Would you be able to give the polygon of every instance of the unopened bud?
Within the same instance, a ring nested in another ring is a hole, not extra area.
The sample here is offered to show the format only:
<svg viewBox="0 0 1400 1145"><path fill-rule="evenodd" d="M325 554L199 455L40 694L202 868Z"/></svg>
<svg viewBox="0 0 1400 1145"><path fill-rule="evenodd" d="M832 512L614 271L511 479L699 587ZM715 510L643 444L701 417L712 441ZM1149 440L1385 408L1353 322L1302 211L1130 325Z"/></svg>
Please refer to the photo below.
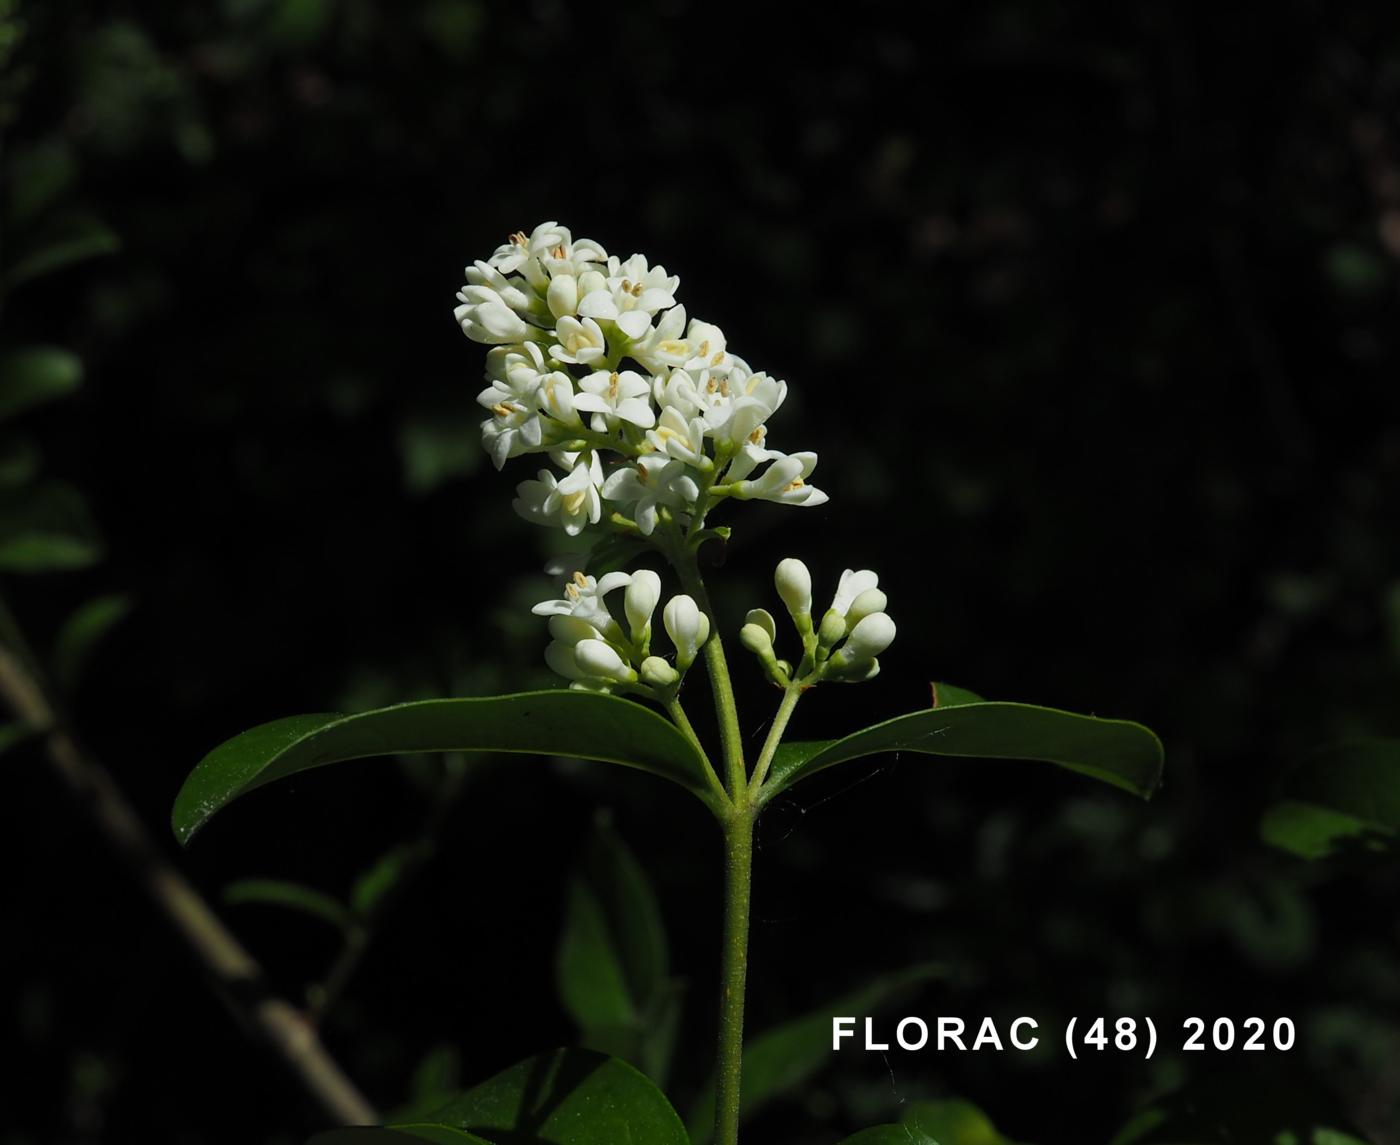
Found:
<svg viewBox="0 0 1400 1145"><path fill-rule="evenodd" d="M622 682L629 682L636 679L636 674L621 658L615 649L601 640L590 639L580 641L575 648L575 659L579 668L586 676Z"/></svg>
<svg viewBox="0 0 1400 1145"><path fill-rule="evenodd" d="M846 617L848 625L853 629L866 617L878 613L884 612L887 605L887 596L883 591L877 588L870 588L860 593L854 600L850 607Z"/></svg>
<svg viewBox="0 0 1400 1145"><path fill-rule="evenodd" d="M829 649L845 636L847 632L847 619L833 609L829 609L823 618L818 631L818 637L820 645Z"/></svg>
<svg viewBox="0 0 1400 1145"><path fill-rule="evenodd" d="M805 564L796 558L786 558L779 563L775 571L775 588L801 631L810 631L811 591L811 575ZM805 629L803 624L804 618L806 622Z"/></svg>
<svg viewBox="0 0 1400 1145"><path fill-rule="evenodd" d="M639 645L648 637L652 616L661 595L661 581L659 575L650 570L643 569L633 573L624 595L624 606L633 642Z"/></svg>
<svg viewBox="0 0 1400 1145"><path fill-rule="evenodd" d="M674 597L668 602L663 612L663 623L677 651L677 668L683 672L691 666L710 633L710 624L708 618L689 595L683 594Z"/></svg>
<svg viewBox="0 0 1400 1145"><path fill-rule="evenodd" d="M654 687L663 688L669 688L679 680L680 674L663 658L656 656L650 656L643 660L640 666L639 675L642 682Z"/></svg>

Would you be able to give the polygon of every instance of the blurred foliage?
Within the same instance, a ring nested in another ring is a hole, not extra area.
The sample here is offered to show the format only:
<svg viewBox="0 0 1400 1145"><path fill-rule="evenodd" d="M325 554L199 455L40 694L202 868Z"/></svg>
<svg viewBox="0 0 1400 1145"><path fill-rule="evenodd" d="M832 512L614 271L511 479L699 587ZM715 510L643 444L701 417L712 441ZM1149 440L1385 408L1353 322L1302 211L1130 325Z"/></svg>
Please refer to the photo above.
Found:
<svg viewBox="0 0 1400 1145"><path fill-rule="evenodd" d="M1263 843L1258 823L1314 747L1400 735L1400 582L1397 292L1400 264L1400 27L1383 6L1186 8L1160 0L1093 11L1014 0L920 12L926 36L889 0L826 22L668 0L643 12L540 0L235 0L195 5L0 0L0 361L29 366L0 439L0 551L6 600L41 647L53 647L74 609L119 589L133 604L71 680L80 728L156 824L192 762L259 718L545 685L538 617L554 542L509 511L519 465L495 474L474 440L480 358L449 318L462 266L515 228L554 216L624 254L640 248L680 275L688 309L722 324L739 353L793 385L773 431L819 453L832 507L807 514L749 505L726 549L722 614L765 603L774 561L800 554L831 584L846 564L878 568L901 632L877 684L799 710L794 735L818 739L926 703L930 677L996 695L1145 721L1168 743L1167 789L1147 807L1049 773L886 766L858 782L835 771L770 807L760 828L750 1028L771 1029L898 966L948 966L909 1011L1040 1018L1151 1013L1167 1031L1189 1016L1292 1016L1300 1043L1241 1076L1237 1053L1065 1061L1060 1053L847 1056L755 1117L753 1140L825 1145L926 1099L973 1101L1008 1139L1054 1145L1107 1140L1143 1111L1204 1109L1224 1076L1236 1119L1286 1089L1324 1125L1384 1144L1400 1135L1400 871L1393 852L1349 847L1310 863ZM576 1033L552 989L559 924L594 808L605 804L656 888L675 978L714 982L718 847L712 828L663 785L560 761L528 773L483 764L445 818L432 860L385 906L380 933L325 1021L328 1042L382 1108L427 1103ZM18 743L5 756L15 786L0 813L28 873L7 887L6 1034L24 1068L0 1140L299 1141L315 1112L231 1022L100 845L67 819L61 791ZM205 887L255 876L341 892L432 818L434 776L366 765L352 784L310 775L251 799L187 861ZM234 919L287 995L318 979L342 948L333 927L248 905ZM704 1082L711 1032L696 1005L667 1087L680 1109ZM768 694L745 666L741 694ZM232 1101L229 1077L260 1098Z"/></svg>

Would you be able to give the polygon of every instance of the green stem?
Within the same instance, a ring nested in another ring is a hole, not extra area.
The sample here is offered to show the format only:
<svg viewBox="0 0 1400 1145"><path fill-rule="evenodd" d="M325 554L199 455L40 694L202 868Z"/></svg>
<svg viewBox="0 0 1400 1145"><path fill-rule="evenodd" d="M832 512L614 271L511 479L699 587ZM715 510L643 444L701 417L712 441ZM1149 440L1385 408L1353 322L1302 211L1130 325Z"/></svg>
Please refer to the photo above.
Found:
<svg viewBox="0 0 1400 1145"><path fill-rule="evenodd" d="M749 783L749 795L751 801L761 789L777 749L781 742L791 716L801 695L802 687L796 683L792 683L786 688L759 756Z"/></svg>
<svg viewBox="0 0 1400 1145"><path fill-rule="evenodd" d="M664 551L677 573L685 591L692 596L710 621L711 631L703 649L712 690L727 774L730 797L738 806L746 802L747 774L737 708L717 619L704 582L700 574L696 554L684 540L675 526L670 525L667 532L668 543Z"/></svg>
<svg viewBox="0 0 1400 1145"><path fill-rule="evenodd" d="M737 807L723 822L725 853L725 901L718 1045L716 1075L715 1145L737 1145L741 1102L744 1015L748 936L751 899L751 878L755 813L750 807Z"/></svg>
<svg viewBox="0 0 1400 1145"><path fill-rule="evenodd" d="M718 801L718 808L728 808L730 804L729 796L714 770L707 753L678 697L673 697L665 702L665 709L677 727L691 743L703 761L707 780Z"/></svg>

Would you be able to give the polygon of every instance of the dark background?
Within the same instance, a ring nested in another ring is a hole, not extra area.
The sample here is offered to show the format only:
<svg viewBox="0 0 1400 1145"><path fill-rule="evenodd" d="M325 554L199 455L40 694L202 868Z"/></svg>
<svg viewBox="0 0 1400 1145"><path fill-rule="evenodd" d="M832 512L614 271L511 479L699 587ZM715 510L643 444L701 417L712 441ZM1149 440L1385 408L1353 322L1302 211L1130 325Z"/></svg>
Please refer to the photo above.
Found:
<svg viewBox="0 0 1400 1145"><path fill-rule="evenodd" d="M1166 789L1149 805L1042 765L889 761L835 770L779 802L760 825L750 1016L754 1030L819 1006L882 972L937 958L954 970L896 1012L1034 1015L1050 1028L1072 1014L1291 1016L1301 1031L1294 1053L1065 1061L1064 1055L841 1055L819 1079L754 1123L752 1141L817 1145L899 1113L899 1100L953 1093L979 1103L1011 1138L1067 1145L1103 1141L1156 1095L1176 1090L1245 1118L1293 1101L1381 1143L1400 1139L1400 949L1394 860L1309 865L1262 845L1257 823L1289 761L1339 736L1399 734L1400 600L1396 315L1400 225L1400 39L1389 5L1093 6L1001 0L960 10L884 4L728 14L687 0L642 7L424 0L241 0L148 6L51 0L0 9L16 41L3 88L6 208L43 186L56 213L90 210L121 239L120 251L32 282L6 299L0 341L63 343L84 359L86 386L25 419L52 472L82 489L107 544L104 562L62 575L5 578L5 598L39 647L88 596L120 590L135 604L70 699L76 725L163 840L174 791L205 750L254 723L288 714L548 684L537 617L552 537L515 518L508 503L529 462L495 473L477 445L482 354L450 317L464 264L546 217L679 274L687 311L723 325L733 350L791 384L769 443L819 451L823 509L738 506L717 594L729 624L772 597L770 569L785 554L806 558L826 594L844 566L877 568L901 633L873 684L826 690L797 714L796 735L813 738L925 705L930 678L984 693L1148 722L1168 744ZM432 860L393 906L324 1033L331 1048L381 1109L404 1103L434 1069L470 1082L574 1034L552 990L564 878L602 806L656 881L690 1002L671 1091L682 1108L710 1061L717 956L719 837L696 804L642 774L521 761L471 770ZM5 1027L14 1044L0 1142L295 1142L320 1123L318 1112L214 999L199 971L32 750L5 761ZM243 876L292 878L341 894L385 848L417 836L431 811L431 774L364 762L275 786L227 812L178 861L211 897ZM220 908L285 993L297 998L335 954L335 934L313 919L251 904ZM749 728L768 717L769 695L745 663L739 685ZM7 223L5 260L28 240Z"/></svg>

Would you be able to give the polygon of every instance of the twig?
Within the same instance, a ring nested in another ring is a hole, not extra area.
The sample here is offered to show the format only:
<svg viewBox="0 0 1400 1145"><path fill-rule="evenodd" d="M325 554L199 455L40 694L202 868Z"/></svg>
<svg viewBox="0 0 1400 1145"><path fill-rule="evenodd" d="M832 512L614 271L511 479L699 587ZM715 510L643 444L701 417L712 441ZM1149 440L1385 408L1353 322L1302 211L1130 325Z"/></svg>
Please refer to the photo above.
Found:
<svg viewBox="0 0 1400 1145"><path fill-rule="evenodd" d="M191 883L166 859L110 773L82 750L58 721L42 689L15 654L0 645L0 693L20 721L42 732L47 759L92 817L99 830L130 865L136 877L209 971L231 1011L275 1049L306 1091L338 1125L376 1124L377 1114L331 1056L311 1024L295 1006L266 990L262 969L215 914Z"/></svg>

